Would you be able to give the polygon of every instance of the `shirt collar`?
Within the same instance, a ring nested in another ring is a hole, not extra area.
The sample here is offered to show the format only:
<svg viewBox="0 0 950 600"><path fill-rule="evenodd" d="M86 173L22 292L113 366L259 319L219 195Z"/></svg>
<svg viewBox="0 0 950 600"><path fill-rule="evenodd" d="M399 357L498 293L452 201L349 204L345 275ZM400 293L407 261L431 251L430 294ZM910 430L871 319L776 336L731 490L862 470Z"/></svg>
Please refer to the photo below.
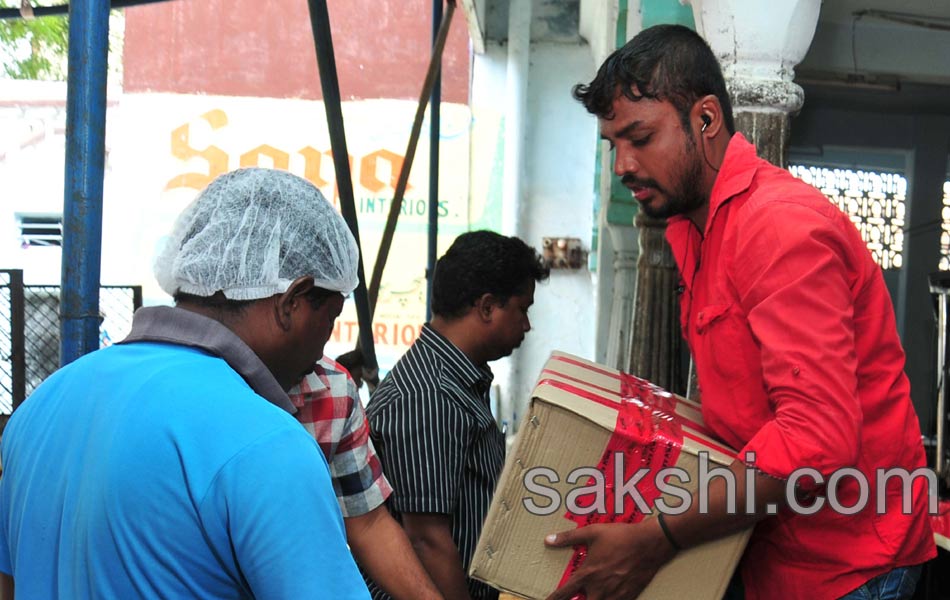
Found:
<svg viewBox="0 0 950 600"><path fill-rule="evenodd" d="M682 215L671 217L668 221L666 236L681 274L681 284L690 289L697 265L696 257L703 240L711 228L719 209L732 198L746 191L752 183L758 164L755 147L740 133L736 133L730 140L711 193L709 201L709 211L704 232L700 233L688 218Z"/></svg>
<svg viewBox="0 0 950 600"><path fill-rule="evenodd" d="M131 333L120 344L139 342L162 342L197 348L221 358L244 379L255 392L280 408L292 414L297 410L273 375L256 354L234 333L220 322L185 309L165 306L143 307L134 313Z"/></svg>
<svg viewBox="0 0 950 600"><path fill-rule="evenodd" d="M445 360L445 368L458 380L468 387L473 388L479 383L487 390L493 380L493 374L487 366L481 367L474 364L472 360L450 341L432 328L429 324L425 324L422 328L419 339L420 343L441 355Z"/></svg>
<svg viewBox="0 0 950 600"><path fill-rule="evenodd" d="M710 195L708 216L703 237L708 233L720 207L726 203L732 198L746 191L752 183L757 167L757 156L755 146L748 142L742 133L736 133L731 138ZM681 214L668 219L668 225L678 229L689 225L689 219Z"/></svg>
<svg viewBox="0 0 950 600"><path fill-rule="evenodd" d="M758 164L756 149L741 133L735 133L729 143L721 165L719 175L716 179L710 196L710 217L707 221L706 231L709 231L709 224L718 208L732 198L746 191L752 183Z"/></svg>

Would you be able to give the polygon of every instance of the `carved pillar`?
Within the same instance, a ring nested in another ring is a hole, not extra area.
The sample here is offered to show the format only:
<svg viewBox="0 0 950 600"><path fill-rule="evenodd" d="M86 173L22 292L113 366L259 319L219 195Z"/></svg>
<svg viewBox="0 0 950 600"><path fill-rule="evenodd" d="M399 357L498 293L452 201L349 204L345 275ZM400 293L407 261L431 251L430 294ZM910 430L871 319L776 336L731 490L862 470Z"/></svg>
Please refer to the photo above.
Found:
<svg viewBox="0 0 950 600"><path fill-rule="evenodd" d="M786 0L782 2L763 2L759 0L690 0L697 32L707 40L720 61L733 104L736 127L756 146L759 156L779 166L786 166L789 134L789 116L801 109L804 91L793 81L795 67L804 57L813 38L819 14L820 0Z"/></svg>
<svg viewBox="0 0 950 600"><path fill-rule="evenodd" d="M632 339L629 372L652 382L672 392L681 394L685 393L685 380L681 360L684 342L680 333L677 291L678 277L676 264L665 238L666 221L662 219L652 219L641 212L636 215L635 223L639 230L640 254L637 266L636 304L633 329L636 334Z"/></svg>
<svg viewBox="0 0 950 600"><path fill-rule="evenodd" d="M634 331L634 314L637 284L638 234L630 221L624 225L608 223L604 228L611 237L611 244L614 249L613 278L609 334L607 346L607 365L627 371L630 363L631 339Z"/></svg>

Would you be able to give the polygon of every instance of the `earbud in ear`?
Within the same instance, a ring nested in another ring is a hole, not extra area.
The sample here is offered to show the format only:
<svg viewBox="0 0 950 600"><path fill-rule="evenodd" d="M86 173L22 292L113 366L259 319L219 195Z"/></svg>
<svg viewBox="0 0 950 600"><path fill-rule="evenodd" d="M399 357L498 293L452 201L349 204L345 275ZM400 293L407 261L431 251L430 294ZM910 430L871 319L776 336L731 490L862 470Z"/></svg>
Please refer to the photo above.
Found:
<svg viewBox="0 0 950 600"><path fill-rule="evenodd" d="M703 124L701 128L701 132L704 132L706 129L711 123L711 118L707 115L702 113L701 118Z"/></svg>

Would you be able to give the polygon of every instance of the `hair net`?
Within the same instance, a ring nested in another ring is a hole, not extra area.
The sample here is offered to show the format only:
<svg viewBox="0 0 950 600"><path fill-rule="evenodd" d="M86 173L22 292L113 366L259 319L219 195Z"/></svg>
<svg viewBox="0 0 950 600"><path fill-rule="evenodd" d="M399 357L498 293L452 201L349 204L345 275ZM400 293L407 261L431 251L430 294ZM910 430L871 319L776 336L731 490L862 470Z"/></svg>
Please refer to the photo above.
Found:
<svg viewBox="0 0 950 600"><path fill-rule="evenodd" d="M250 300L264 298L285 292L294 280L302 276L312 276L317 287L349 294L357 285L358 248L343 218L315 186L306 180L284 171L260 168L245 168L225 174L215 179L178 218L170 237L156 259L155 274L162 289L173 295L180 292L206 297L221 291L230 300Z"/></svg>

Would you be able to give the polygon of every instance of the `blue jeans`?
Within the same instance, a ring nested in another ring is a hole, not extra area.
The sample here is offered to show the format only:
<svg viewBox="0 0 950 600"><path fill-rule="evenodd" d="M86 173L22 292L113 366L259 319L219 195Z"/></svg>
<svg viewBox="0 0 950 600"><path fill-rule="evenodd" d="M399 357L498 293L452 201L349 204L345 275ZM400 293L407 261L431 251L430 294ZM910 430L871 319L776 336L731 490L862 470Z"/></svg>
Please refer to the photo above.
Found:
<svg viewBox="0 0 950 600"><path fill-rule="evenodd" d="M898 568L874 578L855 590L843 596L840 600L909 600L913 595L922 571L922 565ZM724 596L724 600L743 600L744 592L740 577L736 572Z"/></svg>
<svg viewBox="0 0 950 600"><path fill-rule="evenodd" d="M840 600L909 600L913 595L922 572L922 566L918 566L897 568L872 579L857 589L843 596Z"/></svg>

